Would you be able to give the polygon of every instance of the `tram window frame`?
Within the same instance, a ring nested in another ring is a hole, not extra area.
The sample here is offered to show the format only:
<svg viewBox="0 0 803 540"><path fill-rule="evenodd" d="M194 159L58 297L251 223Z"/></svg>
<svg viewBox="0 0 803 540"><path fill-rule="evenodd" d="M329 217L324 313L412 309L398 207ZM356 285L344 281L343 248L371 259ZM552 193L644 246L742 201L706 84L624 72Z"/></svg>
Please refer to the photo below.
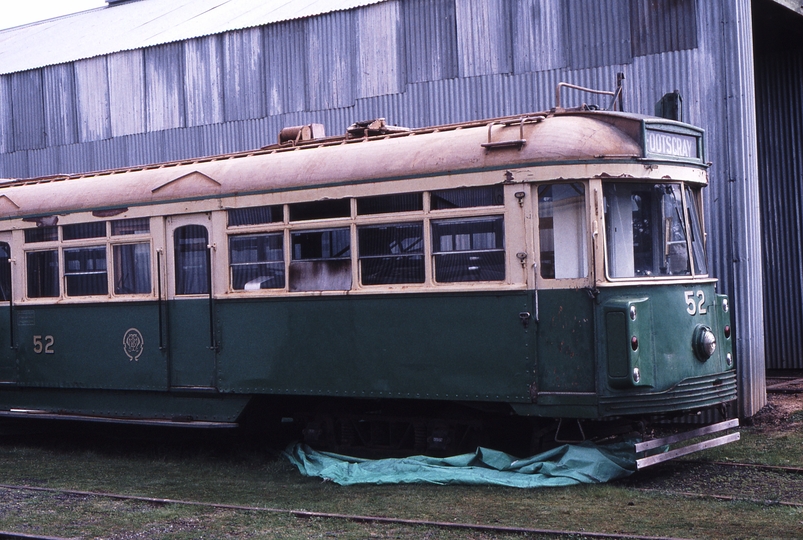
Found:
<svg viewBox="0 0 803 540"><path fill-rule="evenodd" d="M284 251L284 231L274 231L270 232L258 232L243 234L229 235L229 283L232 291L284 290L286 286L286 267ZM268 246L266 252L260 253L262 246L258 246L250 252L256 255L256 260L238 260L234 250L234 243L248 240L259 242L264 240L268 242L278 240L278 248ZM249 272L257 268L261 273L268 272L263 276L256 276L244 282L238 274ZM276 255L278 251L279 258L269 258Z"/></svg>
<svg viewBox="0 0 803 540"><path fill-rule="evenodd" d="M150 218L145 217L143 218L131 218L116 220L110 220L110 234L112 237L123 236L129 236L145 234L150 234Z"/></svg>
<svg viewBox="0 0 803 540"><path fill-rule="evenodd" d="M111 244L112 252L112 265L113 291L116 296L133 295L149 295L153 293L153 288L150 241L143 242L128 242ZM133 248L133 254L124 254L123 249ZM145 246L144 252L136 253L136 247ZM124 268L132 271L127 273L123 272Z"/></svg>
<svg viewBox="0 0 803 540"><path fill-rule="evenodd" d="M66 241L90 240L101 238L106 238L108 234L108 227L105 221L99 221L97 222L85 222L73 224L67 224L62 226L62 241Z"/></svg>
<svg viewBox="0 0 803 540"><path fill-rule="evenodd" d="M321 199L288 204L288 216L290 222L351 218L351 198L341 198L339 199Z"/></svg>
<svg viewBox="0 0 803 540"><path fill-rule="evenodd" d="M150 217L113 220L87 221L25 230L25 267L26 293L24 298L32 300L62 298L73 300L103 296L119 298L153 295L152 240L150 232ZM43 252L56 253L57 263L43 274L46 256L33 254ZM133 249L136 253L133 260L127 260L122 252L127 249ZM125 269L137 268L135 277L126 276ZM58 287L45 281L58 280Z"/></svg>
<svg viewBox="0 0 803 540"><path fill-rule="evenodd" d="M34 228L26 229L24 230L25 242L27 244L53 242L59 241L59 230L58 226L43 226Z"/></svg>
<svg viewBox="0 0 803 540"><path fill-rule="evenodd" d="M587 197L586 185L580 182L564 183L556 183L537 185L539 275L544 280L584 279L589 277L589 255ZM556 201L569 201L558 205ZM555 191L564 191L557 195ZM572 191L576 194L573 198Z"/></svg>
<svg viewBox="0 0 803 540"><path fill-rule="evenodd" d="M352 254L351 226L347 226L290 230L290 259L288 267L288 284L290 292L323 291L348 291L352 289L353 282L352 273ZM334 242L333 233L344 233L345 244L342 239L337 239L338 247L333 247ZM320 234L320 242L316 241L314 235ZM304 242L298 241L302 236L307 238ZM336 253L331 250L340 248ZM324 241L327 234L329 239Z"/></svg>
<svg viewBox="0 0 803 540"><path fill-rule="evenodd" d="M60 279L60 262L59 249L54 249L30 250L25 252L26 270L26 297L34 299L46 299L59 298L61 294ZM48 261L42 257L47 254L52 258ZM49 266L49 270L42 268L45 265ZM33 259L40 259L38 262Z"/></svg>
<svg viewBox="0 0 803 540"><path fill-rule="evenodd" d="M153 295L153 264L151 230L149 216L139 218L128 218L109 221L109 242L111 253L111 265L110 274L112 278L112 288L114 296L132 296ZM122 250L132 247L135 251L123 257ZM137 253L137 247L146 247ZM130 270L125 274L124 269Z"/></svg>
<svg viewBox="0 0 803 540"><path fill-rule="evenodd" d="M425 234L423 221L366 224L357 226L359 272L361 285L421 284L425 283ZM400 231L418 229L418 235L398 235ZM381 229L391 232L387 234L370 237L370 233ZM405 242L411 238L415 240L411 243Z"/></svg>
<svg viewBox="0 0 803 540"><path fill-rule="evenodd" d="M331 197L273 205L227 209L226 241L227 289L230 294L257 294L268 295L319 292L356 292L363 288L373 291L380 287L412 289L462 285L468 287L506 284L510 278L509 255L506 250L507 234L505 185L494 183L452 188ZM257 238L275 234L275 243L282 234L284 261L259 255L247 262L234 252L238 238ZM272 265L278 275L284 268L284 286L279 279L268 288L263 285L246 288L243 276L238 277L238 266L247 267ZM466 233L475 237L472 249L454 247L451 251L440 249L438 238L447 227L467 228ZM391 246L370 245L369 237L373 234L403 235L407 244L412 236L418 237L417 246L395 250ZM271 218L241 220L233 217L235 213L251 214L253 208L271 208ZM458 262L466 267L462 275L446 272L444 264ZM322 246L331 242L338 243L343 248L339 254ZM478 267L474 273L468 269L474 266Z"/></svg>
<svg viewBox="0 0 803 540"><path fill-rule="evenodd" d="M693 272L694 276L707 276L709 272L708 268L706 238L702 209L702 186L693 186L689 184L685 184L683 194L685 199L684 204L686 211L686 216L690 238L691 252L692 256Z"/></svg>
<svg viewBox="0 0 803 540"><path fill-rule="evenodd" d="M233 208L227 210L227 227L241 227L257 225L280 224L284 222L284 205L262 205L264 206Z"/></svg>
<svg viewBox="0 0 803 540"><path fill-rule="evenodd" d="M176 296L210 295L211 255L209 247L210 237L210 230L203 225L195 224L188 224L176 228L173 232L174 288ZM184 232L201 231L205 232L203 237L185 235ZM202 246L202 249L180 249L182 241L185 247ZM196 268L189 272L190 268ZM180 236L179 231L183 231Z"/></svg>
<svg viewBox="0 0 803 540"><path fill-rule="evenodd" d="M409 193L400 193L384 194L360 197L356 197L357 211L357 216L379 216L389 214L405 212L422 212L424 208L424 197L422 192L413 192Z"/></svg>
<svg viewBox="0 0 803 540"><path fill-rule="evenodd" d="M692 252L689 216L684 187L688 183L677 181L642 181L635 182L610 181L603 183L605 230L605 275L610 281L661 279L687 279L691 277L700 277L692 263L694 256ZM638 231L634 228L634 223L639 220L643 223Z"/></svg>
<svg viewBox="0 0 803 540"><path fill-rule="evenodd" d="M506 260L507 254L505 244L505 215L497 215L457 217L445 219L434 219L430 221L432 240L432 253L433 275L436 283L499 282L504 282L507 275ZM491 224L492 231L470 230L475 225ZM493 246L483 246L481 240L483 236L487 239L493 238ZM445 234L448 227L453 228L453 233ZM461 227L465 228L465 232L457 233ZM445 238L451 238L451 242L445 242ZM442 227L444 232L438 231Z"/></svg>
<svg viewBox="0 0 803 540"><path fill-rule="evenodd" d="M108 296L108 250L105 244L96 245L64 248L62 251L63 255L64 289L67 297L96 296ZM90 256L99 253L103 256Z"/></svg>
<svg viewBox="0 0 803 540"><path fill-rule="evenodd" d="M464 209L482 207L504 207L504 186L497 184L489 185L434 190L430 192L430 209L434 211Z"/></svg>

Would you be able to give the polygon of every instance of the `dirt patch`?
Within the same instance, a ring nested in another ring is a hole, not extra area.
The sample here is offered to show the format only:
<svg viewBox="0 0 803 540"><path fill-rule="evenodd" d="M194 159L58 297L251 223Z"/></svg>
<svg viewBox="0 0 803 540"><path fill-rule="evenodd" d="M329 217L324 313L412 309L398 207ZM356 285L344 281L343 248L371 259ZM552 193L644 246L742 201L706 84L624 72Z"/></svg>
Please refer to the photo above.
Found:
<svg viewBox="0 0 803 540"><path fill-rule="evenodd" d="M767 405L763 408L751 419L753 427L761 432L773 430L796 429L803 420L803 379L767 379Z"/></svg>

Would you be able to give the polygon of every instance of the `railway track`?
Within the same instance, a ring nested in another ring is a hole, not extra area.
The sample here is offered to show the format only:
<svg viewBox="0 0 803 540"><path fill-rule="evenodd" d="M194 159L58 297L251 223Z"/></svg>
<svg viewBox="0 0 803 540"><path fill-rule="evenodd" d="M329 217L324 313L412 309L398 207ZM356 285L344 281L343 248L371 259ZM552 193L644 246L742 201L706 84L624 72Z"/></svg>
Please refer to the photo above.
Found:
<svg viewBox="0 0 803 540"><path fill-rule="evenodd" d="M712 462L692 460L686 460L667 464L659 469L632 477L626 481L629 487L644 493L657 493L686 498L705 498L730 502L746 502L765 505L775 505L802 508L803 504L803 468L778 466L735 462Z"/></svg>
<svg viewBox="0 0 803 540"><path fill-rule="evenodd" d="M657 494L685 498L705 498L728 502L745 502L764 505L774 505L801 508L803 504L803 468L731 462L711 462L687 460L669 464L657 469L658 473L641 473L628 482L630 488L642 493ZM162 505L181 505L212 509L281 514L300 518L353 521L352 522L436 528L455 531L517 535L536 535L549 538L575 538L649 540L683 540L675 537L646 536L634 534L548 529L396 518L392 517L333 513L255 506L226 504L176 499L158 498L112 493L5 484L0 484L0 489L51 493L64 496L95 497ZM744 485L745 474L749 475L749 485L778 485L762 475L789 476L794 484L790 489L800 493L801 497L790 500L755 492L734 492L730 487L715 481L714 485L732 494L712 491L692 491L686 489L688 477L703 478L705 484L710 485L711 479L720 477L723 470L737 471L733 480L736 484ZM65 538L0 531L0 539L69 540Z"/></svg>
<svg viewBox="0 0 803 540"><path fill-rule="evenodd" d="M241 505L235 505L185 500L158 498L99 492L4 484L0 484L0 489L41 492L84 497L99 497L136 502L165 505L181 505L215 509L282 514L300 518L312 518L336 520L345 520L354 522L427 527L469 532L522 535L538 535L544 537L563 538L567 537L578 538L637 540L688 540L683 538L659 536L650 536L622 533L612 533L566 530L545 529L437 521L395 518L391 517L330 513ZM0 539L71 540L75 539L0 532Z"/></svg>
<svg viewBox="0 0 803 540"><path fill-rule="evenodd" d="M803 378L795 377L773 377L767 379L766 391L770 394L796 394L803 393Z"/></svg>
<svg viewBox="0 0 803 540"><path fill-rule="evenodd" d="M731 462L711 462L687 460L667 464L647 473L640 473L625 482L637 492L684 498L705 498L728 502L746 502L764 505L774 505L803 508L803 468ZM679 538L619 533L549 529L397 518L393 517L319 512L281 508L213 503L189 500L159 498L113 493L53 488L24 485L0 484L0 490L52 493L61 496L94 497L161 505L179 505L203 508L247 512L281 514L298 518L333 520L412 527L426 527L470 533L534 536L545 538L572 538L650 540L683 540ZM791 479L785 491L772 492L736 491L731 484L723 484L720 478L727 477L737 486L778 486L778 476ZM0 531L0 539L55 540L69 540L66 538L4 531ZM689 478L695 478L710 489L694 489L695 484ZM797 494L801 496L783 497L784 493Z"/></svg>
<svg viewBox="0 0 803 540"><path fill-rule="evenodd" d="M0 540L75 540L71 538L56 537L50 536L33 535L29 534L19 533L4 531L0 531Z"/></svg>

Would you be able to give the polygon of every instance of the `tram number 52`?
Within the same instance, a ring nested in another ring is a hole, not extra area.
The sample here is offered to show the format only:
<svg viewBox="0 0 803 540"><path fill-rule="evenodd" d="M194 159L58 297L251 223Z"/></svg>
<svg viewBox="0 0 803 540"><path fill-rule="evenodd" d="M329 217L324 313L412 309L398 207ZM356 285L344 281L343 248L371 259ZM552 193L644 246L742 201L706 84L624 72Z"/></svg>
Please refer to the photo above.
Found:
<svg viewBox="0 0 803 540"><path fill-rule="evenodd" d="M33 352L37 354L54 354L55 351L53 350L54 340L53 336L48 335L44 336L38 335L33 335Z"/></svg>
<svg viewBox="0 0 803 540"><path fill-rule="evenodd" d="M685 291L684 294L687 307L687 311L690 315L694 315L698 313L702 315L707 313L707 309L704 305L705 299L705 294L701 289L695 292L693 291Z"/></svg>

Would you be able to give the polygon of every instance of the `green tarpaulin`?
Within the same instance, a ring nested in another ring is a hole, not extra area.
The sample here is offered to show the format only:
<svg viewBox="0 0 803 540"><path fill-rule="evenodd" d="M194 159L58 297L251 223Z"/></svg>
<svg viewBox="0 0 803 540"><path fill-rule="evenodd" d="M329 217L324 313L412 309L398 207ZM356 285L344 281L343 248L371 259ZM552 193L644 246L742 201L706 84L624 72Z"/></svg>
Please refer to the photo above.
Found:
<svg viewBox="0 0 803 540"><path fill-rule="evenodd" d="M589 443L562 446L525 459L519 459L502 452L480 447L473 453L444 458L421 456L373 460L352 457L326 452L318 452L303 444L292 444L285 450L285 454L303 475L323 478L341 485L368 484L393 484L416 483L479 485L495 485L526 488L571 485L583 483L603 483L632 474L635 470L635 450L632 441L599 446Z"/></svg>

